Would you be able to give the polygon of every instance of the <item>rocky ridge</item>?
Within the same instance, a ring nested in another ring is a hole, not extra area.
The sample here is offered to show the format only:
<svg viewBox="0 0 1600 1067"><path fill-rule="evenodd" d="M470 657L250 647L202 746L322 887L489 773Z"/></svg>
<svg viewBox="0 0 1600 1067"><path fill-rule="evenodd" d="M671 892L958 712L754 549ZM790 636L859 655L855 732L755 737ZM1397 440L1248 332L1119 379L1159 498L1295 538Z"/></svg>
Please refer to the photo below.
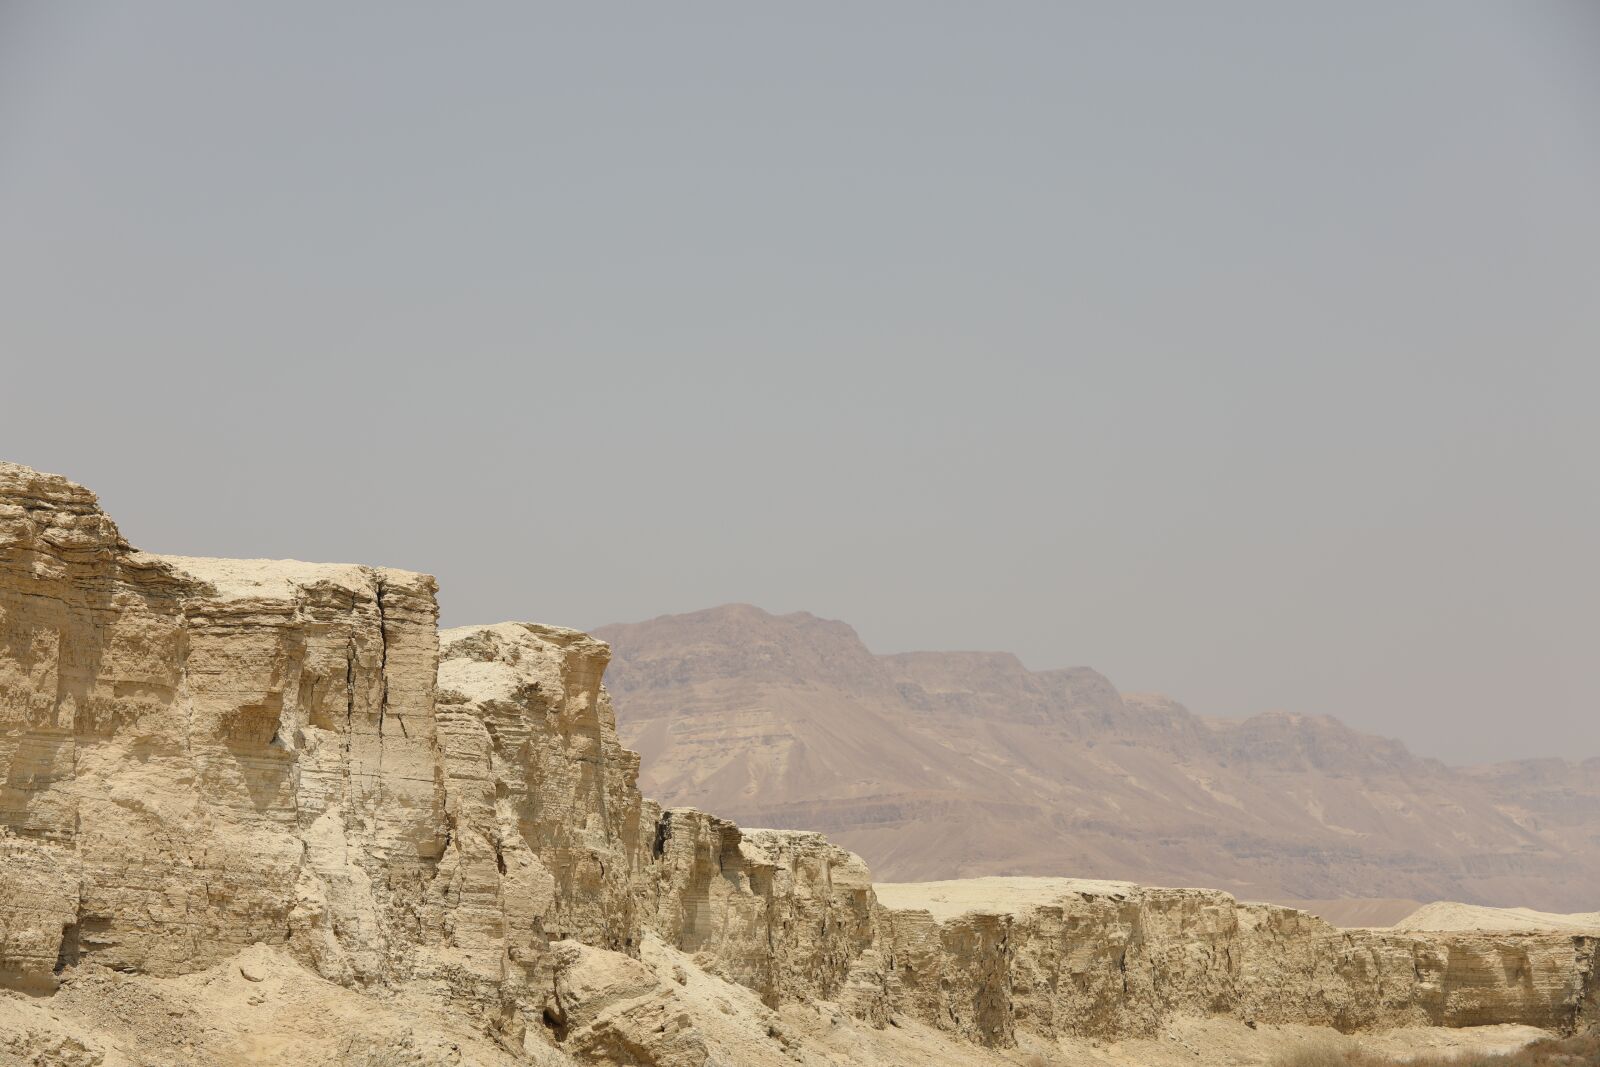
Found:
<svg viewBox="0 0 1600 1067"><path fill-rule="evenodd" d="M1124 693L1091 668L1031 671L1009 653L935 651L875 656L848 625L799 612L780 616L737 604L595 630L614 650L607 683L617 696L623 741L644 757L643 789L664 802L713 810L742 823L815 829L865 857L879 876L897 881L1028 874L1132 879L1147 884L1212 886L1252 899L1287 902L1366 898L1386 922L1405 915L1408 901L1452 900L1562 912L1592 909L1600 868L1600 759L1576 766L1554 759L1465 772L1413 754L1397 741L1360 733L1329 717L1269 713L1238 721L1198 716L1167 697Z"/></svg>
<svg viewBox="0 0 1600 1067"><path fill-rule="evenodd" d="M433 579L387 568L165 557L134 551L87 490L58 477L0 464L0 985L0 1063L266 1062L286 1052L297 1025L328 1035L302 1062L746 1064L851 1062L839 1034L885 1063L987 1062L988 1051L1076 1038L1146 1037L1181 1020L1220 1016L1255 1025L1360 1028L1521 1024L1564 1032L1596 1021L1595 938L1339 931L1306 914L1208 891L1069 886L1023 905L937 917L925 906L887 906L859 857L808 831L748 829L690 808L663 809L639 794L639 757L622 746L605 686L608 645L575 631L520 622L437 632ZM226 1006L190 1025L191 1002Z"/></svg>

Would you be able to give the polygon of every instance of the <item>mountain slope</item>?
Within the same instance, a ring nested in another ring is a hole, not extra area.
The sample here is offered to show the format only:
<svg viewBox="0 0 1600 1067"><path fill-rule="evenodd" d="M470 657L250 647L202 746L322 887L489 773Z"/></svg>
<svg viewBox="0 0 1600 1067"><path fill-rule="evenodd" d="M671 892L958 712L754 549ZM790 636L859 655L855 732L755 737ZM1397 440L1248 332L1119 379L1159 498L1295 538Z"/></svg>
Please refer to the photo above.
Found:
<svg viewBox="0 0 1600 1067"><path fill-rule="evenodd" d="M643 786L664 802L716 809L745 824L818 828L864 856L884 880L916 880L1015 874L1118 878L1158 884L1215 885L1254 898L1392 897L1575 910L1592 906L1600 849L1574 847L1581 833L1552 815L1532 817L1543 795L1521 775L1473 775L1412 754L1399 742L1357 733L1332 718L1271 713L1240 721L1202 718L1166 697L1124 694L1089 668L1031 672L1010 654L961 652L874 656L847 625L802 613L774 616L747 605L734 605L595 631L614 646L610 679L624 741L643 755ZM1516 782L1520 798L1496 783Z"/></svg>

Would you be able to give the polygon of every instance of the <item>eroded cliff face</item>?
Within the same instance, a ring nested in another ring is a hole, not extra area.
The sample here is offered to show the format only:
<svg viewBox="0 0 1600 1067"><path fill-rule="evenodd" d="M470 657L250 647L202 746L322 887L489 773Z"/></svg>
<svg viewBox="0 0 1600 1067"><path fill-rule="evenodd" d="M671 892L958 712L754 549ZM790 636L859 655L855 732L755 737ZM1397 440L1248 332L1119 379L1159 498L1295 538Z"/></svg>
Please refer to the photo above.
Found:
<svg viewBox="0 0 1600 1067"><path fill-rule="evenodd" d="M521 623L438 631L432 578L370 567L158 557L132 550L86 490L58 477L0 464L0 983L42 994L86 964L147 977L203 974L241 952L281 951L344 990L406 990L445 1006L516 1058L560 1050L598 1062L710 1063L719 1025L678 1011L684 988L721 978L749 989L761 1006L728 1041L768 1041L771 1055L804 1061L802 1046L773 1012L790 1005L823 1006L870 1027L917 1025L997 1049L1021 1036L1148 1034L1175 1015L1219 1015L1344 1027L1522 1022L1560 1031L1590 1022L1597 1001L1593 939L1400 935L1338 931L1304 914L1196 890L1071 892L1024 908L944 916L879 902L863 861L812 832L744 829L693 809L661 810L638 793L639 757L621 746L603 678L609 647L577 631Z"/></svg>
<svg viewBox="0 0 1600 1067"><path fill-rule="evenodd" d="M48 989L53 973L85 956L120 970L169 975L206 966L253 943L319 945L325 967L351 982L374 982L396 971L401 929L414 925L422 879L444 846L444 795L434 756L435 610L431 578L363 567L169 559L133 552L88 492L65 481L8 465L0 469L0 813L8 859L0 874L0 890L25 921L8 923L0 948L0 973L8 983Z"/></svg>
<svg viewBox="0 0 1600 1067"><path fill-rule="evenodd" d="M1417 935L1377 930L1341 930L1301 911L1263 904L1244 904L1221 892L1040 879L1034 900L938 918L927 908L887 909L882 924L889 932L897 1009L912 1010L976 1041L1004 1041L1012 1028L1049 1036L1115 1036L1153 1033L1174 1016L1226 1015L1245 1022L1321 1024L1344 1031L1407 1026L1464 1027L1511 1021L1563 1032L1588 1024L1596 1006L1596 938L1563 936ZM937 892L938 882L884 887L885 897L903 903Z"/></svg>

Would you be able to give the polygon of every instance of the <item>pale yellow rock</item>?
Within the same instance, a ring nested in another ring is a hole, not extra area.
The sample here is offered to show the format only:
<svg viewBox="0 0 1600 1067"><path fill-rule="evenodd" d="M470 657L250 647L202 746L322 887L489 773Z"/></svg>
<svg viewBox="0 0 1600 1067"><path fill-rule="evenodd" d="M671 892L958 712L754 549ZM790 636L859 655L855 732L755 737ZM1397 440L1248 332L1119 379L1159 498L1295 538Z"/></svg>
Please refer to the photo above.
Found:
<svg viewBox="0 0 1600 1067"><path fill-rule="evenodd" d="M604 677L609 647L577 631L518 622L437 632L434 581L423 574L358 566L162 557L132 550L86 490L60 478L0 464L0 987L0 1064L564 1064L999 1064L1027 1052L1124 1063L1093 1042L1117 1040L1155 1063L1160 1039L1204 1023L1238 1044L1238 1063L1260 1060L1247 1025L1381 1031L1395 1027L1529 1024L1561 1032L1595 1021L1595 937L1339 930L1294 909L1239 903L1225 893L1055 879L878 888L859 856L803 830L749 830L695 809L662 810L638 792L639 757L621 745Z"/></svg>
<svg viewBox="0 0 1600 1067"><path fill-rule="evenodd" d="M973 911L1015 915L1027 909L1055 902L1071 894L1111 895L1132 893L1140 887L1130 882L1087 879L1014 877L992 876L968 879L897 883L878 882L872 886L879 902L890 908L923 910L942 922Z"/></svg>
<svg viewBox="0 0 1600 1067"><path fill-rule="evenodd" d="M1525 908L1495 908L1449 902L1436 902L1423 906L1394 924L1394 929L1412 931L1563 933L1579 935L1600 936L1600 912L1561 914L1541 912Z"/></svg>
<svg viewBox="0 0 1600 1067"><path fill-rule="evenodd" d="M885 884L876 886L881 902L900 906L885 917L898 957L910 961L910 973L896 980L897 1000L923 1016L938 1010L949 1027L979 1040L1002 1023L975 1024L988 1007L1007 995L1016 1026L1047 1035L1132 1035L1154 1032L1179 1015L1229 1015L1242 1020L1329 1026L1344 1030L1427 1025L1460 1026L1513 1023L1566 1031L1593 1019L1597 939L1546 935L1418 934L1398 931L1337 929L1307 913L1274 905L1241 903L1218 891L1156 888L1089 880L1008 878L950 882Z"/></svg>

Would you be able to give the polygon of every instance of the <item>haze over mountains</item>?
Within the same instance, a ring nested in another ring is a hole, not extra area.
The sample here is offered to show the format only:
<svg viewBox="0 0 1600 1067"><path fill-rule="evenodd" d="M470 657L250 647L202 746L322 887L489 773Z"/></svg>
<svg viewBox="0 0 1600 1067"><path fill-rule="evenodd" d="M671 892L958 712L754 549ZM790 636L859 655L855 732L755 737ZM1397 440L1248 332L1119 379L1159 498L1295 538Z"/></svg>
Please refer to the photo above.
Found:
<svg viewBox="0 0 1600 1067"><path fill-rule="evenodd" d="M1249 898L1446 900L1562 911L1591 910L1600 873L1600 758L1577 764L1555 759L1459 770L1412 753L1400 742L1353 731L1334 718L1273 712L1235 721L1201 717L1162 695L1119 694L1112 682L1088 667L1034 672L1006 652L870 653L849 625L801 613L775 616L746 604L596 629L614 648L606 679L615 697L622 740L643 755L642 787L663 803L715 810L745 825L813 828L863 855L881 881L901 881L1016 874L1128 879L1151 884L1220 887Z"/></svg>

